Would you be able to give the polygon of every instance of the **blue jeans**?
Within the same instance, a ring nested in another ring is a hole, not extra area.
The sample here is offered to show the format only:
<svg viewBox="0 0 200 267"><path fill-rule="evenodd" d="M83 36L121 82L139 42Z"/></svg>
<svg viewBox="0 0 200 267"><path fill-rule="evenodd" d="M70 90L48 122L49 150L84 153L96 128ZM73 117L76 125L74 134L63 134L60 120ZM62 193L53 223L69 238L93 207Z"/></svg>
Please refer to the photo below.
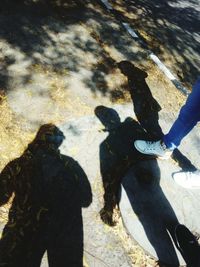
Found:
<svg viewBox="0 0 200 267"><path fill-rule="evenodd" d="M200 77L194 85L191 93L188 97L185 104L181 109L179 115L177 119L172 126L168 134L164 135L163 140L167 148L173 149L179 146L182 140L193 128L200 120Z"/></svg>

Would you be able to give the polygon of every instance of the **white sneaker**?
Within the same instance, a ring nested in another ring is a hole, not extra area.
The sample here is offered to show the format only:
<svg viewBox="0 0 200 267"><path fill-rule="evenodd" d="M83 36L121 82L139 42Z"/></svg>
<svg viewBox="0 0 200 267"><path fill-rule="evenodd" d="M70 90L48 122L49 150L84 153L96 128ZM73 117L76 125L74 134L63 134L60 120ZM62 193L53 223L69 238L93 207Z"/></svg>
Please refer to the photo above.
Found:
<svg viewBox="0 0 200 267"><path fill-rule="evenodd" d="M179 172L172 174L172 176L175 182L181 186L185 188L192 189L200 189L200 171L196 171L192 172Z"/></svg>
<svg viewBox="0 0 200 267"><path fill-rule="evenodd" d="M167 149L166 146L161 140L153 142L152 141L136 140L134 143L135 148L140 152L147 155L153 155L159 158L164 159L168 159L171 155L173 151L174 150Z"/></svg>

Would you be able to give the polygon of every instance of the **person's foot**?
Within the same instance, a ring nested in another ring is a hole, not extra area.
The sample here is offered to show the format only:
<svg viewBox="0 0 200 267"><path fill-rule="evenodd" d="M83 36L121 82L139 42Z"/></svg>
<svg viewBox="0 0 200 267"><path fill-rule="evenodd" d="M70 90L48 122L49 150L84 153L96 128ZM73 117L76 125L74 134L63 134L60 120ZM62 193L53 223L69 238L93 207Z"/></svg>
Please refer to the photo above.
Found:
<svg viewBox="0 0 200 267"><path fill-rule="evenodd" d="M153 155L159 158L164 159L168 159L171 155L173 151L169 149L166 148L166 146L161 140L157 141L152 141L136 140L134 143L135 148L141 153L148 155Z"/></svg>
<svg viewBox="0 0 200 267"><path fill-rule="evenodd" d="M185 260L188 267L199 267L198 262L199 264L200 256L200 246L199 246L196 238L190 231L186 226L179 224L175 227L175 234L176 244L183 257Z"/></svg>
<svg viewBox="0 0 200 267"><path fill-rule="evenodd" d="M200 171L195 171L193 172L181 172L173 173L172 176L175 182L181 186L188 189L200 189Z"/></svg>

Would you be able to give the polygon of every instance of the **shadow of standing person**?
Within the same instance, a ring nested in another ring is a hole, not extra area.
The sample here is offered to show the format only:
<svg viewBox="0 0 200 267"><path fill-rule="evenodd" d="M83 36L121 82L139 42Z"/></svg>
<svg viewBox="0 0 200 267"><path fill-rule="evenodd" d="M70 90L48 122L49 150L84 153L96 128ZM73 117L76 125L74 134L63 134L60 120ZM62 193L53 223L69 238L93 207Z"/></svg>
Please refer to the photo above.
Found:
<svg viewBox="0 0 200 267"><path fill-rule="evenodd" d="M133 210L138 217L145 231L147 238L156 252L159 260L163 259L163 255L165 252L163 243L167 246L168 250L167 255L177 264L173 266L178 266L178 259L172 242L170 236L174 239L174 225L179 224L176 216L169 202L165 196L160 185L160 170L156 160L151 157L148 158L144 155L140 153L134 148L133 143L138 137L146 138L147 134L138 122L129 117L122 122L118 114L114 109L103 106L98 106L95 110L96 115L105 127L104 131L108 131L108 136L100 145L100 167L104 190L104 206L100 212L101 219L107 224L111 226L116 225L115 211L119 204L121 183L125 189ZM130 169L134 171L134 175L128 175L128 179L125 178Z"/></svg>
<svg viewBox="0 0 200 267"><path fill-rule="evenodd" d="M9 219L4 229L0 242L0 266L11 267L39 267L45 251L47 250L49 267L62 267L66 266L75 267L83 267L83 234L82 215L81 208L89 206L92 200L92 194L90 185L86 175L78 163L70 157L60 154L59 147L65 138L62 132L53 124L44 124L39 130L33 142L29 144L22 156L10 162L3 170L0 175L0 205L6 204L14 192L14 196L9 213Z"/></svg>
<svg viewBox="0 0 200 267"><path fill-rule="evenodd" d="M103 182L104 190L104 206L100 212L101 217L104 222L109 225L115 225L115 221L113 215L114 210L117 206L120 186L121 180L123 176L130 167L133 164L139 159L145 158L135 149L133 145L133 141L142 136L147 138L147 134L138 123L130 117L126 118L122 123L118 113L114 109L103 106L97 106L95 109L95 114L101 122L105 127L104 131L108 132L108 136L100 145L100 169Z"/></svg>

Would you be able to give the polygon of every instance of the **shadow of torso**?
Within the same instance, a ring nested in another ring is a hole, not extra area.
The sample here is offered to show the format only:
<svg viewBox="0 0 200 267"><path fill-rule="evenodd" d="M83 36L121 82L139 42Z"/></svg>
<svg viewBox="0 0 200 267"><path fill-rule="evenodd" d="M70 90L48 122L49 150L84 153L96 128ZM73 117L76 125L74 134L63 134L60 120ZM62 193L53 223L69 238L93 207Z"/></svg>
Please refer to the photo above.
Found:
<svg viewBox="0 0 200 267"><path fill-rule="evenodd" d="M118 203L118 197L121 180L130 167L131 166L142 159L144 156L137 151L134 147L134 140L142 136L147 138L147 134L142 128L136 121L129 117L125 119L125 121L120 123L115 127L109 130L109 134L105 140L101 143L100 148L100 169L102 177L104 189L105 190L104 197L104 207L101 211L101 217L105 223L111 225L115 224L112 218L113 210Z"/></svg>

